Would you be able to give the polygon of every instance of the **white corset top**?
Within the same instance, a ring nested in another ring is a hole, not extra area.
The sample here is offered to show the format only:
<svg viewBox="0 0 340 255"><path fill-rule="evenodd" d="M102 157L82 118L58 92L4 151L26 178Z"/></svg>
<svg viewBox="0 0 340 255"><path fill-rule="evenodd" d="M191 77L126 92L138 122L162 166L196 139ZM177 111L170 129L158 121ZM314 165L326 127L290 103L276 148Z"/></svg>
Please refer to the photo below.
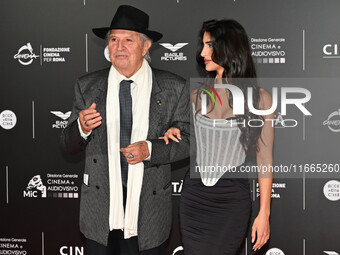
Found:
<svg viewBox="0 0 340 255"><path fill-rule="evenodd" d="M217 119L211 119L198 113L195 113L195 107L193 103L193 115L197 148L196 158L197 166L195 167L195 171L200 172L201 180L205 186L214 186L222 176L224 174L228 175L228 170L238 167L244 163L246 156L245 150L239 140L241 133L235 119L231 119L229 118L225 120Z"/></svg>

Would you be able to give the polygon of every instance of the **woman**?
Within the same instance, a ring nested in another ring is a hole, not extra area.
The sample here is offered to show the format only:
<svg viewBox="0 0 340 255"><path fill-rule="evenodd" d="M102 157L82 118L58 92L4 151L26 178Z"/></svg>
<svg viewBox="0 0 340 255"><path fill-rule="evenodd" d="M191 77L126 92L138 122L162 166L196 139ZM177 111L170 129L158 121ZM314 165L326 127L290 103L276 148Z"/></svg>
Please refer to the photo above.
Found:
<svg viewBox="0 0 340 255"><path fill-rule="evenodd" d="M256 161L260 172L263 166L272 166L272 154L274 131L271 122L264 119L274 119L273 114L265 116L258 116L249 111L246 99L244 107L244 114L240 115L233 114L233 94L227 88L216 88L218 83L235 85L242 90L243 94L247 99L248 87L252 88L253 105L255 109L269 109L272 103L270 94L256 85L255 79L242 79L256 77L255 67L252 59L247 35L243 27L237 22L233 20L212 20L204 22L199 37L199 50L197 56L198 64L206 70L209 78L214 78L213 84L209 85L202 83L203 88L194 89L191 94L195 142L197 150L194 155L198 166L207 166L209 162L215 165L222 165L239 170L244 166L246 156L256 155ZM249 184L246 178L235 178L227 172L223 173L217 173L211 170L200 170L200 179L192 179L188 173L184 181L180 205L180 217L182 238L185 255L209 254L213 255L226 254L231 255L236 253L246 236L251 213L251 204ZM252 244L256 240L253 249L258 250L268 241L270 229L269 224L272 177L264 176L259 173L260 205L260 210L252 226ZM163 137L166 143L171 139L178 142L180 138L180 131L175 128L170 128ZM257 127L250 127L248 120L257 119L264 125ZM235 123L220 127L215 125L217 120L222 120L226 123ZM201 106L203 97L207 98L206 111ZM215 102L207 95L214 95L220 98Z"/></svg>

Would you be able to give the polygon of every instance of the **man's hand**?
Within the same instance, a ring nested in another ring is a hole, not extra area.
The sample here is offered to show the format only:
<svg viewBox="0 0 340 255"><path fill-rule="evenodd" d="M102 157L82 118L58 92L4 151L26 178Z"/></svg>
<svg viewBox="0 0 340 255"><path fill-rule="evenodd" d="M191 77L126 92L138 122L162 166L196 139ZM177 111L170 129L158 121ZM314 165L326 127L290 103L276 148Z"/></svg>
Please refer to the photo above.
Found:
<svg viewBox="0 0 340 255"><path fill-rule="evenodd" d="M94 103L87 109L83 110L79 112L79 119L80 123L83 133L88 134L90 131L99 126L102 124L102 117L101 117L99 112L96 111L96 104Z"/></svg>
<svg viewBox="0 0 340 255"><path fill-rule="evenodd" d="M119 150L123 153L127 160L128 164L132 164L133 165L139 163L143 161L150 156L150 151L149 153L148 145L146 141L140 141L129 145L125 148L122 148Z"/></svg>

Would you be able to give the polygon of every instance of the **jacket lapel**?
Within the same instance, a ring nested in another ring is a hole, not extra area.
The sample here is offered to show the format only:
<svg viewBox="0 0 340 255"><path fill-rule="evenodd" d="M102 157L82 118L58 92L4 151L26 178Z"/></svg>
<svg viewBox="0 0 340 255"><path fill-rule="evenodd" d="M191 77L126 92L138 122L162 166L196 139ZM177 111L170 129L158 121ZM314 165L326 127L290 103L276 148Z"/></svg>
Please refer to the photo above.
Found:
<svg viewBox="0 0 340 255"><path fill-rule="evenodd" d="M98 136L94 139L98 139L101 144L100 148L104 149L103 153L107 154L107 134L106 107L106 102L108 86L108 79L109 69L106 70L108 71L98 77L98 81L96 86L93 92L94 97L94 101L97 105L96 109L100 114L102 117L102 124L94 130L94 135Z"/></svg>
<svg viewBox="0 0 340 255"><path fill-rule="evenodd" d="M165 106L163 102L165 102L164 97L164 93L162 93L162 90L156 78L154 70L153 71L152 88L150 101L149 118L149 127L148 134L147 138L150 139L157 137L157 134L162 124L162 113L163 109Z"/></svg>

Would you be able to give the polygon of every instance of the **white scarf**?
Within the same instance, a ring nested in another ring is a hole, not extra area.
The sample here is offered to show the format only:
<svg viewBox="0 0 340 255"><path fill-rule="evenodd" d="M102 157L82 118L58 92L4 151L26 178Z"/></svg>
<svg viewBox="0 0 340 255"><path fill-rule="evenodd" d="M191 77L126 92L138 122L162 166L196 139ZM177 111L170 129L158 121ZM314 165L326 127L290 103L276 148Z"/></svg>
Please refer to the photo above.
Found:
<svg viewBox="0 0 340 255"><path fill-rule="evenodd" d="M131 87L133 123L131 137L131 144L140 141L146 140L149 127L149 110L152 85L152 70L145 59L141 68L132 77L127 78L119 74L117 70L112 65L111 67L108 79L108 87L106 107L107 128L108 148L109 173L110 193L110 205L109 218L110 230L117 229L123 230L125 239L138 235L138 218L140 195L142 186L144 170L144 166L143 162L133 165L128 164L127 200L126 199L125 216L124 214L122 185L120 159L120 117L119 94L119 84L122 79L133 80L135 87Z"/></svg>

